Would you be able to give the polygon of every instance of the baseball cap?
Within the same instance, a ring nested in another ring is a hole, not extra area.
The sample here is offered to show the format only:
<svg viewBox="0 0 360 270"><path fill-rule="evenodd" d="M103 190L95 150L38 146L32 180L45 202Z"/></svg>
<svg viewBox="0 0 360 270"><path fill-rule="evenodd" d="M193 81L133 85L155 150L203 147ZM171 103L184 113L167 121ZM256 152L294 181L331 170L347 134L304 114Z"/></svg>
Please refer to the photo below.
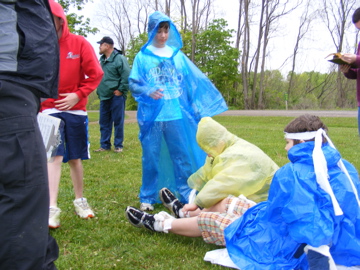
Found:
<svg viewBox="0 0 360 270"><path fill-rule="evenodd" d="M114 43L113 39L107 36L104 36L101 40L96 43L101 44L106 43L112 45L114 44Z"/></svg>

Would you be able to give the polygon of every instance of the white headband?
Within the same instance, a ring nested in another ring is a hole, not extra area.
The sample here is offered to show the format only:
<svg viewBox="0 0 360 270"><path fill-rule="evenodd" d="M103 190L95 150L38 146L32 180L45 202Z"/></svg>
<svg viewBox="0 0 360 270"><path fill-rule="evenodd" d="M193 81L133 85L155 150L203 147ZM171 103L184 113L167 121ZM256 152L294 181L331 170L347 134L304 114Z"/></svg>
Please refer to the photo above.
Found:
<svg viewBox="0 0 360 270"><path fill-rule="evenodd" d="M310 132L292 133L286 133L285 131L285 139L305 140L309 140L315 138L317 131L310 131Z"/></svg>
<svg viewBox="0 0 360 270"><path fill-rule="evenodd" d="M286 133L284 138L292 139L296 136L296 139L301 139L305 140L315 138L315 144L313 152L313 156L314 168L315 173L317 182L322 189L330 195L336 216L343 215L343 212L334 194L328 179L329 179L326 159L322 150L322 146L323 136L326 138L329 144L332 148L336 149L334 145L323 129L318 129L320 130L314 132L294 133ZM356 198L359 206L360 206L360 203L356 188L346 168L343 163L341 158L338 163L339 168L344 172L347 177L349 181ZM301 136L302 133L305 136Z"/></svg>

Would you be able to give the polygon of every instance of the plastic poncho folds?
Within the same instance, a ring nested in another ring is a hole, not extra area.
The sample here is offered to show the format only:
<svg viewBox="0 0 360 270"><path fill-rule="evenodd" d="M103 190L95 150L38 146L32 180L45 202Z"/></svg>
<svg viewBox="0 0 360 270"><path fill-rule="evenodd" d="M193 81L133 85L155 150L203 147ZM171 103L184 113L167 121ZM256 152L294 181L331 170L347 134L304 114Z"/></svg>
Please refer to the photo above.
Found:
<svg viewBox="0 0 360 270"><path fill-rule="evenodd" d="M346 176L340 169L337 164L341 158L339 152L325 143L322 147L327 163L328 168L329 182L343 212L342 216L335 216L330 196L320 188L316 181L312 156L312 152L314 148L314 142L306 142L293 146L287 154L291 162L277 171L271 184L268 201L259 204L247 210L243 216L228 226L225 230L226 245L231 258L235 264L243 270L250 270L260 269L264 270L293 269L308 269L306 255L302 251L305 243L314 247L325 245L330 246L330 252L336 264L348 266L360 265L360 209L350 183ZM344 160L343 161L359 194L360 189L358 175L355 168L349 163Z"/></svg>
<svg viewBox="0 0 360 270"><path fill-rule="evenodd" d="M143 154L142 160L143 172L143 183L140 193L140 202L155 203L153 197L156 196L156 202L160 202L157 191L163 187L169 187L183 202L187 202L190 189L187 185L187 178L199 168L204 163L206 155L196 143L196 136L197 124L202 117L216 115L228 109L221 94L206 76L181 52L182 42L180 34L170 19L165 15L159 12L155 12L149 17L148 34L149 39L136 56L134 61L129 79L130 90L138 103L138 109L137 116L140 129L139 138L142 144ZM158 56L152 52L151 48L160 23L166 21L170 24L169 35L166 45L167 50L172 50L171 56L167 57ZM164 97L156 101L148 95L158 89L163 89Z"/></svg>
<svg viewBox="0 0 360 270"><path fill-rule="evenodd" d="M260 149L256 146L238 137L231 133L224 127L209 117L205 117L199 122L197 134L197 141L201 148L209 155L203 167L202 167L187 180L190 187L199 191L195 199L194 203L201 207L207 208L215 204L230 195L238 196L242 194L254 201L258 202L267 200L269 187L272 179L278 168L275 162Z"/></svg>

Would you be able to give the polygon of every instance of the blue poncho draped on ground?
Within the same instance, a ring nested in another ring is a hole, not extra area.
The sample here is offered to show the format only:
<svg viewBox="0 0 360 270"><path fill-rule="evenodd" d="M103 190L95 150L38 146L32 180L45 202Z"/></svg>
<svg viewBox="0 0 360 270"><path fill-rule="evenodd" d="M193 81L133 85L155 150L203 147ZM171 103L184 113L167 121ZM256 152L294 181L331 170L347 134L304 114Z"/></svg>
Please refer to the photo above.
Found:
<svg viewBox="0 0 360 270"><path fill-rule="evenodd" d="M336 216L329 194L319 187L316 180L312 154L314 147L314 142L306 142L294 146L289 150L288 155L291 162L277 171L273 179L270 189L268 201L259 204L251 208L240 218L228 226L225 231L226 246L233 262L243 270L249 270L308 269L306 255L301 252L303 247L297 250L303 243L316 247L323 245L330 245L330 252L336 264L348 266L360 265L360 209L349 181L346 176L337 165L341 157L338 151L327 144L323 145L322 149L327 162L330 185L344 214ZM343 161L359 195L360 187L357 171L350 163Z"/></svg>
<svg viewBox="0 0 360 270"><path fill-rule="evenodd" d="M143 173L142 186L140 192L140 201L146 203L155 203L160 202L157 192L163 187L167 187L174 191L183 202L187 202L190 189L187 184L187 178L201 166L203 165L206 155L196 143L196 137L197 125L202 117L216 115L228 109L221 94L204 74L181 52L182 42L180 34L169 18L160 12L154 12L149 19L148 33L149 39L135 58L129 80L130 89L138 104L138 111L137 116L140 129L139 138L141 142L143 151L142 163ZM172 51L171 57L162 57L154 54L151 48L154 38L157 33L160 22L170 22L169 37L166 43L166 48ZM158 89L163 89L163 98L156 100L152 99L149 95Z"/></svg>

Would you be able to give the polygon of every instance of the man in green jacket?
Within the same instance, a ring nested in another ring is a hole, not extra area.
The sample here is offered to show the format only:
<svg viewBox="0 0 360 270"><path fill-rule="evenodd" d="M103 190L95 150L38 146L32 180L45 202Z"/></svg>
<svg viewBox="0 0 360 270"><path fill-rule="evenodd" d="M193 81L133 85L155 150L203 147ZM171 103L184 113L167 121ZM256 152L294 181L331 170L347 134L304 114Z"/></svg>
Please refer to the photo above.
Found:
<svg viewBox="0 0 360 270"><path fill-rule="evenodd" d="M100 58L100 63L104 72L103 78L97 89L97 94L100 100L100 121L99 119L101 137L100 138L100 148L93 151L98 152L107 151L111 149L111 140L112 128L114 124L114 152L119 153L123 151L124 127L125 106L127 91L128 93L128 79L130 71L129 65L126 59L122 54L122 52L114 48L114 41L109 37L105 36L97 43L100 44L99 52L102 56Z"/></svg>

